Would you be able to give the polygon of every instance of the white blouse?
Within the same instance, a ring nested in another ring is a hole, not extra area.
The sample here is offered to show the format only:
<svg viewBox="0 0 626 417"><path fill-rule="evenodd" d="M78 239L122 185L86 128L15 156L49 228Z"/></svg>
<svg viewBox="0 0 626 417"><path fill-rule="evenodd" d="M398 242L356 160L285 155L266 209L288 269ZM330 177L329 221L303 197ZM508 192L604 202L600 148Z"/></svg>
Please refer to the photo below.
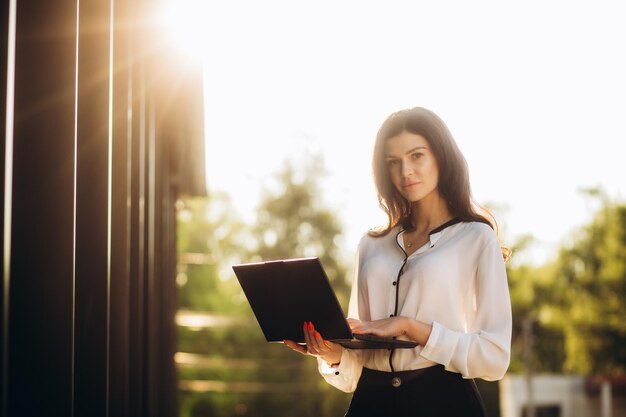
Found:
<svg viewBox="0 0 626 417"><path fill-rule="evenodd" d="M432 325L432 331L426 345L410 349L393 350L392 361L394 371L419 369L441 364L449 371L460 373L464 378L481 378L487 380L497 380L503 377L509 365L512 324L511 307L506 272L499 240L489 225L477 222L462 222L431 232L428 242L407 258L404 249L401 229L397 227L384 237L375 238L366 234L360 241L357 252L348 317L369 321L391 317L396 307L396 285L398 289L397 315L408 317ZM390 371L390 350L356 350L344 349L339 367L334 369L318 358L320 372L327 382L345 392L354 392L363 367L375 370ZM400 273L406 258L406 265Z"/></svg>

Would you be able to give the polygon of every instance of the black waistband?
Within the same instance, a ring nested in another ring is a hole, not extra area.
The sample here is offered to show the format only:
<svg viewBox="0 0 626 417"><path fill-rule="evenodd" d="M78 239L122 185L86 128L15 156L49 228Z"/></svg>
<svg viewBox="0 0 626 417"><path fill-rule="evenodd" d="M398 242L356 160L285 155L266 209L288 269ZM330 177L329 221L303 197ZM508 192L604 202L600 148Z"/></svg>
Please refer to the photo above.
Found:
<svg viewBox="0 0 626 417"><path fill-rule="evenodd" d="M445 372L443 365L436 365L430 367L414 370L400 371L390 372L374 370L367 368L363 368L359 382L359 386L365 388L387 387L391 385L392 386L397 387L403 384L414 382L422 378Z"/></svg>

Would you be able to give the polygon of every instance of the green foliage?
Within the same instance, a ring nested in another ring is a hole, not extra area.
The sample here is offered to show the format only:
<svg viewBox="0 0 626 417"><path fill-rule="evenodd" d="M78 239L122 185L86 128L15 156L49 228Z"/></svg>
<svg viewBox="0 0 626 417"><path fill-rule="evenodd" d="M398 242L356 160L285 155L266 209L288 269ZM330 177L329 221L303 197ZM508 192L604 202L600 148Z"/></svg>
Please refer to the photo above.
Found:
<svg viewBox="0 0 626 417"><path fill-rule="evenodd" d="M549 321L539 319L547 317L545 309L552 309L554 305L550 267L542 266L519 265L513 266L509 264L507 269L513 314L513 334L510 372L522 372L530 365L536 371L551 372L559 372L563 366L564 356L562 350L562 331L550 325ZM514 256L533 244L534 240L529 236L524 236L511 248ZM531 320L533 324L533 339L529 340L524 331L524 320ZM532 343L533 355L530 364L525 362L526 350L530 348Z"/></svg>
<svg viewBox="0 0 626 417"><path fill-rule="evenodd" d="M613 373L626 371L626 270L626 206L609 201L598 189L584 190L590 198L600 199L601 207L589 224L579 230L570 240L570 244L561 248L555 261L540 267L521 265L508 269L514 317L514 332L511 371L522 371L526 365L522 359L525 348L532 344L533 354L532 368L536 371L554 372L593 373ZM522 333L522 322L526 319L533 320L533 336L530 342ZM525 239L517 250L533 242Z"/></svg>
<svg viewBox="0 0 626 417"><path fill-rule="evenodd" d="M266 260L315 256L319 257L343 306L347 310L347 298L349 294L349 283L346 277L346 269L339 257L339 249L336 242L341 233L341 227L332 211L326 207L321 197L324 193L319 190L319 181L324 170L320 157L312 157L307 165L303 166L301 172L297 172L291 164L287 163L284 169L276 175L278 190L274 192L266 191L259 208L254 233L257 244L253 256L260 260Z"/></svg>
<svg viewBox="0 0 626 417"><path fill-rule="evenodd" d="M249 241L249 236L243 223L236 215L227 196L223 194L214 194L208 199L201 198L189 199L179 203L178 226L178 252L179 256L177 275L179 308L202 311L217 311L223 313L246 311L240 295L241 291L229 266L240 261L246 256L242 243Z"/></svg>
<svg viewBox="0 0 626 417"><path fill-rule="evenodd" d="M563 292L564 300L563 313L558 318L565 331L567 360L564 368L569 371L586 373L590 372L601 373L622 372L626 371L626 299L626 206L604 201L603 206L590 224L583 228L572 245L561 250L557 262L558 275L554 278L557 285Z"/></svg>
<svg viewBox="0 0 626 417"><path fill-rule="evenodd" d="M347 307L348 287L345 267L339 258L336 242L342 230L334 215L322 202L318 188L319 174L323 171L320 159L312 158L311 163L299 172L287 164L284 170L277 174L277 191L266 192L259 207L254 227L244 224L234 211L225 195L212 195L209 200L195 199L179 204L179 268L178 273L180 317L183 313L191 324L179 325L179 352L177 361L181 386L180 399L180 415L184 417L229 416L336 416L345 412L350 396L329 386L316 371L317 363L313 358L301 356L280 344L267 344L261 332L230 267L238 262L294 257L319 256L340 299ZM193 318L205 320L195 326Z"/></svg>

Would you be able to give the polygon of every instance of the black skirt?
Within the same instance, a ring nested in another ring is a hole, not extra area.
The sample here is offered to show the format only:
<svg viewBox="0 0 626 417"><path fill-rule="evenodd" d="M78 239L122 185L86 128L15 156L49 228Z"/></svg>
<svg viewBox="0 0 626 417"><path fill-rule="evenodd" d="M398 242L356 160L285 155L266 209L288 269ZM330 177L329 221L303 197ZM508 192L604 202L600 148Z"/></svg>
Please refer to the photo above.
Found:
<svg viewBox="0 0 626 417"><path fill-rule="evenodd" d="M486 417L485 410L479 393L473 380L469 379L463 379L460 374L446 371L442 365L411 371L387 372L373 370L364 368L349 408L346 417L369 417L379 416L402 417L466 417Z"/></svg>

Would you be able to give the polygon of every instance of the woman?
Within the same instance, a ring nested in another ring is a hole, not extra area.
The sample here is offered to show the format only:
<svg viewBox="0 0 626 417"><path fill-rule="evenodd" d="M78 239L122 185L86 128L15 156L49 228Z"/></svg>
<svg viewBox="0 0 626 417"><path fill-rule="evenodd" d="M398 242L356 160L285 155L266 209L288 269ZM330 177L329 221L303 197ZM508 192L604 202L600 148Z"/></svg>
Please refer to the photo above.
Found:
<svg viewBox="0 0 626 417"><path fill-rule="evenodd" d="M398 111L387 118L377 133L373 159L373 171L380 204L388 216L388 227L367 233L359 243L349 309L349 322L354 332L396 337L418 342L418 347L411 349L379 350L350 350L325 340L310 323L304 325L306 347L286 340L287 345L298 352L317 357L320 372L327 382L344 391L354 393L347 416L484 416L484 409L473 379L497 380L503 377L509 365L512 318L505 266L508 250L501 247L494 224L472 202L466 162L443 121L424 107Z"/></svg>

